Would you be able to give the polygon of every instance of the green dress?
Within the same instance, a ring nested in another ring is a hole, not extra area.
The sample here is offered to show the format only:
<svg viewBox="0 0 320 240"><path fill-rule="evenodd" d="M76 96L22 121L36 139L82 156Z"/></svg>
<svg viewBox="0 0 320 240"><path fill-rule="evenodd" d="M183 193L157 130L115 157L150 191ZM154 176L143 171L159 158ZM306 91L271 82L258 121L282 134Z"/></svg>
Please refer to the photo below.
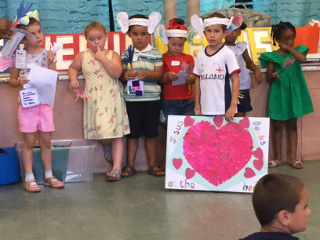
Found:
<svg viewBox="0 0 320 240"><path fill-rule="evenodd" d="M279 72L279 78L272 83L270 87L269 98L268 116L272 119L280 121L284 121L295 118L301 117L306 114L313 112L313 106L310 94L301 67L300 62L296 60L292 65L284 69ZM279 71L284 65L286 58L290 59L293 55L291 53L284 55L279 54L277 51L269 52L261 54L259 58L261 63L266 68L269 62L274 62L275 66L275 72ZM309 49L307 46L300 45L294 49L306 55Z"/></svg>

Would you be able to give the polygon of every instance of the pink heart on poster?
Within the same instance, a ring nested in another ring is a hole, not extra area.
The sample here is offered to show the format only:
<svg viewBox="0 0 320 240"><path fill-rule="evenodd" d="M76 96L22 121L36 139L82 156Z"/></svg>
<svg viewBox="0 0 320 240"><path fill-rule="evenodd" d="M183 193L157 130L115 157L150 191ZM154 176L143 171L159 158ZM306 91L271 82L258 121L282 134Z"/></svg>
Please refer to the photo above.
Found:
<svg viewBox="0 0 320 240"><path fill-rule="evenodd" d="M227 123L218 129L215 125L207 121L201 121L190 127L183 138L183 153L187 161L196 172L213 185L218 186L227 181L239 173L247 164L250 160L252 156L253 142L252 137L248 130L243 128L239 123L232 122Z"/></svg>
<svg viewBox="0 0 320 240"><path fill-rule="evenodd" d="M187 127L192 126L194 124L195 120L188 115L188 116L185 117L184 122L184 126Z"/></svg>
<svg viewBox="0 0 320 240"><path fill-rule="evenodd" d="M263 159L257 159L253 161L253 164L255 168L259 171L263 168L264 163Z"/></svg>
<svg viewBox="0 0 320 240"><path fill-rule="evenodd" d="M249 118L248 117L244 117L241 121L240 119L239 125L242 127L247 129L248 127L249 129L250 123Z"/></svg>
<svg viewBox="0 0 320 240"><path fill-rule="evenodd" d="M178 170L182 166L183 160L180 158L176 159L178 158L174 158L172 161L173 166Z"/></svg>
<svg viewBox="0 0 320 240"><path fill-rule="evenodd" d="M224 119L223 117L214 117L213 121L214 123L217 127L218 128L220 128L223 123Z"/></svg>
<svg viewBox="0 0 320 240"><path fill-rule="evenodd" d="M255 172L250 168L246 168L245 170L244 177L247 178L251 178L255 176Z"/></svg>
<svg viewBox="0 0 320 240"><path fill-rule="evenodd" d="M194 177L195 173L195 170L188 168L187 168L185 172L186 178L186 179L190 179Z"/></svg>
<svg viewBox="0 0 320 240"><path fill-rule="evenodd" d="M257 148L253 153L253 157L254 156L259 159L263 159L263 152L261 148Z"/></svg>

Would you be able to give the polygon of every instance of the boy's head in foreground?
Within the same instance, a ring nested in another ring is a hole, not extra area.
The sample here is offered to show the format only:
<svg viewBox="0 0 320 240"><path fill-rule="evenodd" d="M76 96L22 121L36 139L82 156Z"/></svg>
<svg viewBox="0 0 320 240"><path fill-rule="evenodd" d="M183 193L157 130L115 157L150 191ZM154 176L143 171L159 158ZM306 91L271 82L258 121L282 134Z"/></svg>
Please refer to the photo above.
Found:
<svg viewBox="0 0 320 240"><path fill-rule="evenodd" d="M309 216L311 211L308 207L308 193L302 181L297 178L296 177L282 174L267 174L259 180L255 187L255 189L252 198L253 207L256 215L261 225L261 232L283 232L291 234L306 230Z"/></svg>

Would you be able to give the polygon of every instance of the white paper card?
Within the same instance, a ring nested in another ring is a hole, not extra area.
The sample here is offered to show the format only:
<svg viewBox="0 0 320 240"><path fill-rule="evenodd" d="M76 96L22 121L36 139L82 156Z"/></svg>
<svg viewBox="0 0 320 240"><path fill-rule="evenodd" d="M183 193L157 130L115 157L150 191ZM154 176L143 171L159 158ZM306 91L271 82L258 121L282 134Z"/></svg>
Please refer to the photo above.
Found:
<svg viewBox="0 0 320 240"><path fill-rule="evenodd" d="M37 89L33 88L27 88L29 89L21 90L20 93L20 97L21 103L23 108L26 108L36 106L40 103Z"/></svg>
<svg viewBox="0 0 320 240"><path fill-rule="evenodd" d="M44 68L38 66L34 64L29 64L28 66L31 70L28 76L29 82L32 86L38 90L40 104L47 104L51 106L53 109L54 105L54 101L55 97L58 72Z"/></svg>
<svg viewBox="0 0 320 240"><path fill-rule="evenodd" d="M142 96L143 96L144 92L144 82L137 79L133 80L129 80L127 83L127 92L129 95Z"/></svg>
<svg viewBox="0 0 320 240"><path fill-rule="evenodd" d="M172 86L174 86L181 85L186 83L186 80L188 77L189 76L184 69L180 71L178 75L178 79L174 81L172 81Z"/></svg>

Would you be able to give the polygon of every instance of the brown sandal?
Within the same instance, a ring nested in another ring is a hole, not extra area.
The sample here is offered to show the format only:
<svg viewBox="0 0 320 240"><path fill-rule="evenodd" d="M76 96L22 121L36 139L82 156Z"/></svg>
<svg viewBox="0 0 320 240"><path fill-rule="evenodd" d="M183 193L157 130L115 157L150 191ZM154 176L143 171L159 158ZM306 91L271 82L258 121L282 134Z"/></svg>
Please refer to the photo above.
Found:
<svg viewBox="0 0 320 240"><path fill-rule="evenodd" d="M154 166L150 166L148 170L148 174L149 174L156 177L161 177L165 175L165 170L162 170L160 166L156 165L152 165Z"/></svg>
<svg viewBox="0 0 320 240"><path fill-rule="evenodd" d="M127 165L122 169L122 174L120 175L124 178L127 178L132 176L136 174L136 171L134 167L135 166Z"/></svg>

